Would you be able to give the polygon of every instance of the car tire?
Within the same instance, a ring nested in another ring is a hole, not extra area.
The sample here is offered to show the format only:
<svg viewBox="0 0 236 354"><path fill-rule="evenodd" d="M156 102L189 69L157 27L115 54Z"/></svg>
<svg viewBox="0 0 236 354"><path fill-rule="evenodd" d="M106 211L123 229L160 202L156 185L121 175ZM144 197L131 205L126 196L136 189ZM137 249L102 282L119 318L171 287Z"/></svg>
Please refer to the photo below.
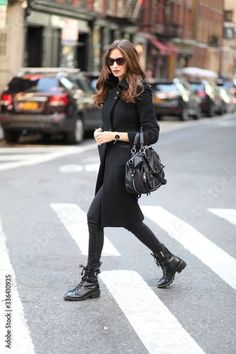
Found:
<svg viewBox="0 0 236 354"><path fill-rule="evenodd" d="M189 116L187 108L183 108L183 109L179 117L181 121L187 121L189 118Z"/></svg>
<svg viewBox="0 0 236 354"><path fill-rule="evenodd" d="M79 117L75 122L73 130L70 131L66 133L66 142L69 144L78 144L82 142L84 137L84 125L83 121L81 117Z"/></svg>
<svg viewBox="0 0 236 354"><path fill-rule="evenodd" d="M196 109L194 117L195 121L196 120L200 119L202 116L201 109L199 108L197 109Z"/></svg>
<svg viewBox="0 0 236 354"><path fill-rule="evenodd" d="M209 107L209 108L206 114L208 118L209 117L213 117L214 115L214 111L212 103Z"/></svg>
<svg viewBox="0 0 236 354"><path fill-rule="evenodd" d="M20 134L18 131L11 131L3 129L5 130L3 130L4 136L4 140L5 138L6 142L16 143L18 141Z"/></svg>

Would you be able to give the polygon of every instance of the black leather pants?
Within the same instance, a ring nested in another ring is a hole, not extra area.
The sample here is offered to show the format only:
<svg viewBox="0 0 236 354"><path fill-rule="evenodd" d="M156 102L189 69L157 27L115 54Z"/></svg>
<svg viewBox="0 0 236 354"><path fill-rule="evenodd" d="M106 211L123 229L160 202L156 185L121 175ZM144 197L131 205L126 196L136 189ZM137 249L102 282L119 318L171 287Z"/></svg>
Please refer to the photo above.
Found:
<svg viewBox="0 0 236 354"><path fill-rule="evenodd" d="M104 229L100 227L101 213L101 207L102 187L96 195L90 207L87 215L89 234L89 241L88 260L87 264L92 267L99 268L100 266L100 260L102 252L104 241ZM145 245L154 253L162 250L163 246L159 241L151 230L142 222L135 225L126 226L125 228L132 233Z"/></svg>

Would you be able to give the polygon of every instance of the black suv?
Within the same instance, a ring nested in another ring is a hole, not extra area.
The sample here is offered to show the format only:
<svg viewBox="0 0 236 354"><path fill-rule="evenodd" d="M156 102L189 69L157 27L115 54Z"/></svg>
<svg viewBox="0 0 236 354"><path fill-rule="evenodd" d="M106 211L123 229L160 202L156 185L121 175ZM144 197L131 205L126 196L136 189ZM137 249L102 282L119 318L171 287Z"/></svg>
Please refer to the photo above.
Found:
<svg viewBox="0 0 236 354"><path fill-rule="evenodd" d="M23 68L18 76L14 77L9 83L7 87L2 94L0 100L0 121L3 129L5 140L9 142L16 142L22 132L39 132L46 135L58 134L62 134L68 143L73 144L79 143L83 140L84 132L92 130L100 125L100 110L95 106L93 98L93 92L90 90L85 78L75 69L51 68Z"/></svg>

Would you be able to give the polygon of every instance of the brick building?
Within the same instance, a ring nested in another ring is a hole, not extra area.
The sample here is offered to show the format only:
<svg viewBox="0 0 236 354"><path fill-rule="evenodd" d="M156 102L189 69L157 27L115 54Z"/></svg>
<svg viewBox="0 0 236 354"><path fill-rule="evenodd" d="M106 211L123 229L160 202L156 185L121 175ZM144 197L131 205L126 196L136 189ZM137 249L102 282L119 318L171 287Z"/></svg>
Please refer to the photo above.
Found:
<svg viewBox="0 0 236 354"><path fill-rule="evenodd" d="M0 31L0 64L1 76L0 88L1 90L10 77L17 72L20 66L65 66L78 67L82 70L97 71L101 68L103 54L107 47L115 38L127 38L135 44L140 56L141 63L145 71L151 76L172 78L175 74L176 69L187 66L197 66L220 72L235 71L236 62L234 38L225 38L222 49L223 21L223 0L9 0L7 11L7 25L5 29ZM225 36L234 35L230 30L235 13L234 8L234 0L224 0L228 7L227 17L225 23Z"/></svg>
<svg viewBox="0 0 236 354"><path fill-rule="evenodd" d="M139 27L140 32L145 33L150 43L146 44L148 54L146 61L146 67L151 69L153 76L164 77L173 77L177 68L181 68L187 66L197 66L218 72L220 71L222 38L223 28L223 0L145 0L143 3L143 11L142 20Z"/></svg>
<svg viewBox="0 0 236 354"><path fill-rule="evenodd" d="M195 10L194 33L193 33L196 44L193 47L193 55L192 64L203 68L210 69L216 72L220 72L221 52L223 33L223 24L224 4L224 0L202 0L198 1L194 0L196 1Z"/></svg>
<svg viewBox="0 0 236 354"><path fill-rule="evenodd" d="M220 71L221 75L229 78L236 77L236 5L235 0L225 0L224 15L224 23L223 40L221 60L221 69Z"/></svg>

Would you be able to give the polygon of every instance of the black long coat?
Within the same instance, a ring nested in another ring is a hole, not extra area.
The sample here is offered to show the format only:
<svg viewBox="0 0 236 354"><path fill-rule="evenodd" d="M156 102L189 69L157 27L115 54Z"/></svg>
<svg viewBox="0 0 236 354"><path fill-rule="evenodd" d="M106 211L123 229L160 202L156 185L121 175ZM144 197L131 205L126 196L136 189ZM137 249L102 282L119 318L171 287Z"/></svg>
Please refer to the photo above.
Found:
<svg viewBox="0 0 236 354"><path fill-rule="evenodd" d="M153 144L158 140L159 134L159 127L153 110L151 88L146 84L144 84L144 91L138 98L135 103L126 103L120 96L121 90L127 90L129 84L124 80L119 81L112 74L106 83L109 88L107 96L102 109L102 130L109 131L128 132L129 139L129 143L118 141L115 144L112 142L99 146L99 153L101 162L98 175L96 187L96 194L103 185L101 209L101 227L109 226L124 227L136 224L142 221L144 217L139 206L137 197L126 192L125 187L125 163L131 156L131 148L136 133L142 125L144 133L144 143L148 145Z"/></svg>

